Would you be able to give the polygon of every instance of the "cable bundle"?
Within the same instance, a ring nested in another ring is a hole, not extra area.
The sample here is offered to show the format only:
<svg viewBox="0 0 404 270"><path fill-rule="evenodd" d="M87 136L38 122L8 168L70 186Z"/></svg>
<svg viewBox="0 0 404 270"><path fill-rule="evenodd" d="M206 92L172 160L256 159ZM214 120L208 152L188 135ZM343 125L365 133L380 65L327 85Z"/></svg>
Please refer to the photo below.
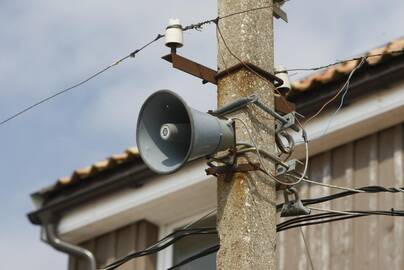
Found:
<svg viewBox="0 0 404 270"><path fill-rule="evenodd" d="M185 237L188 237L194 235L198 235L217 234L216 227L205 227L207 228L202 228L186 229L178 230L170 234L163 238L153 245L146 249L141 251L131 253L123 257L116 260L112 263L108 265L103 268L105 270L110 270L115 269L125 263L133 259L140 257L149 255L154 254L164 249Z"/></svg>

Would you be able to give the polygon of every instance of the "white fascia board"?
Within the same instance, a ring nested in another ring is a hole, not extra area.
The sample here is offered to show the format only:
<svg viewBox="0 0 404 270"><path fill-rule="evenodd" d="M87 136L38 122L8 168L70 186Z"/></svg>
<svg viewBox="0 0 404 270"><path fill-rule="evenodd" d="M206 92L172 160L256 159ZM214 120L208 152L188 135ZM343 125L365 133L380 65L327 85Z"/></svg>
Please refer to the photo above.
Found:
<svg viewBox="0 0 404 270"><path fill-rule="evenodd" d="M151 222L157 225L163 225L216 207L216 178L206 175L205 171L206 167L206 160L199 160L189 164L175 174L170 175L156 176L147 180L143 187L123 190L90 202L76 208L66 213L61 220L59 227L59 234L63 239L76 243L84 241L142 219L146 219Z"/></svg>
<svg viewBox="0 0 404 270"><path fill-rule="evenodd" d="M387 128L398 124L404 122L404 84L397 85L386 91L379 91L353 101L350 105L341 109L331 123L326 133L323 135L325 129L335 108L321 115L307 125L306 129L310 143L309 149L310 156L320 153ZM304 146L298 145L294 155L297 158L304 158ZM295 134L295 141L302 141L300 134Z"/></svg>

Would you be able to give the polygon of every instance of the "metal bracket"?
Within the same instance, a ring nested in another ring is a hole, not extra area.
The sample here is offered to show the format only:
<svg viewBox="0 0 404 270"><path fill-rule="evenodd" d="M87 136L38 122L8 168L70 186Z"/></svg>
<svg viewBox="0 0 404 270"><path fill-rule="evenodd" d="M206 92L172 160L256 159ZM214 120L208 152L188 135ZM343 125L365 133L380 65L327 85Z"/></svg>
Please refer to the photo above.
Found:
<svg viewBox="0 0 404 270"><path fill-rule="evenodd" d="M304 215L308 215L312 212L311 211L310 209L304 206L299 197L297 190L294 188L291 188L284 190L284 199L285 201L282 208L280 216L283 217L290 217ZM293 201L289 201L289 194L293 194L294 195L294 199Z"/></svg>
<svg viewBox="0 0 404 270"><path fill-rule="evenodd" d="M260 169L260 164L258 163L250 163L246 164L240 164L235 166L233 165L218 166L209 168L204 171L209 175L228 174L232 174L238 172L242 172L255 171Z"/></svg>
<svg viewBox="0 0 404 270"><path fill-rule="evenodd" d="M172 53L162 57L162 59L172 63L174 68L178 69L192 75L202 79L202 82L205 83L209 82L213 84L217 84L217 82L216 78L217 72L214 70L179 55L174 52L172 52Z"/></svg>
<svg viewBox="0 0 404 270"><path fill-rule="evenodd" d="M301 131L300 130L299 126L296 123L296 112L291 112L281 117L283 118L282 122L281 119L276 119L275 126L275 131L278 132L285 129L290 128L297 132Z"/></svg>
<svg viewBox="0 0 404 270"><path fill-rule="evenodd" d="M171 53L161 58L171 63L172 63L173 67L196 77L202 79L202 83L211 83L217 85L217 80L227 75L235 72L241 69L246 67L250 68L268 80L274 83L275 87L283 84L283 81L276 76L250 63L240 63L224 71L218 72L205 66L179 55L173 50ZM285 98L280 96L275 96L275 111L285 114L289 113L295 109L295 105L283 99Z"/></svg>
<svg viewBox="0 0 404 270"><path fill-rule="evenodd" d="M229 75L245 68L248 70L249 69L258 74L267 80L273 83L275 87L281 86L283 84L283 80L278 77L275 75L249 62L241 62L217 73L216 78L217 79L219 79L225 76Z"/></svg>
<svg viewBox="0 0 404 270"><path fill-rule="evenodd" d="M302 164L302 162L296 159L292 159L288 161L286 161L286 163L287 167L282 164L277 164L276 167L276 176L280 176L285 174L288 173L292 173L297 171L297 168L299 164Z"/></svg>
<svg viewBox="0 0 404 270"><path fill-rule="evenodd" d="M281 19L287 23L288 23L287 13L281 9L280 5L282 5L282 3L280 4L277 3L273 5L273 9L274 17L277 19Z"/></svg>

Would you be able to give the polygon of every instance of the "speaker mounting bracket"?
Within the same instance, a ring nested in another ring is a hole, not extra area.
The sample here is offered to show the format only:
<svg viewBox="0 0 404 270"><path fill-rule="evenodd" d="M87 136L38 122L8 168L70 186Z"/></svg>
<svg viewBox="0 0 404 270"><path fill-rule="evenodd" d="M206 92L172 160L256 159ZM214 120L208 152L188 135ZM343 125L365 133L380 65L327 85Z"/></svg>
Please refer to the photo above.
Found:
<svg viewBox="0 0 404 270"><path fill-rule="evenodd" d="M225 70L219 72L203 65L195 62L176 53L176 50L172 50L170 54L164 56L161 58L171 63L173 67L177 69L201 79L203 84L210 83L217 85L217 80L226 75L233 73L242 69L246 67L254 71L273 83L275 87L283 84L283 81L275 75L270 73L251 63L245 62L237 64ZM284 114L287 114L295 110L295 105L288 101L284 100L285 98L279 95L275 95L275 110Z"/></svg>
<svg viewBox="0 0 404 270"><path fill-rule="evenodd" d="M212 167L205 170L208 176L209 175L215 175L215 176L223 174L231 174L231 175L237 172L242 172L255 171L260 169L260 164L258 163L244 163L242 164L234 165L230 165L218 166Z"/></svg>

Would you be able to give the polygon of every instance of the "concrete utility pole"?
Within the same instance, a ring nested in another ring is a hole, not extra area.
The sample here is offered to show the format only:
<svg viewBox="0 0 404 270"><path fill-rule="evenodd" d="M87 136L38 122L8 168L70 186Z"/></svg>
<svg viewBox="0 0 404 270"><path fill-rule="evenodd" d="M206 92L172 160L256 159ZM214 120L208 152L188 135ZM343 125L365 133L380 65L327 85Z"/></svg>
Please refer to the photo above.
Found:
<svg viewBox="0 0 404 270"><path fill-rule="evenodd" d="M221 246L217 256L217 269L222 270L265 270L276 269L276 193L274 181L260 172L255 171L247 173L236 173L231 181L227 182L219 178L218 185L218 228ZM219 21L219 28L227 44L233 53L243 61L251 63L268 72L273 73L273 16L272 9L267 8L253 11L229 17ZM243 68L238 71L224 76L218 81L218 107L238 98L255 93L259 95L261 101L269 107L274 108L273 86L252 73L247 68ZM274 120L260 110L250 106L249 108L231 115L245 120L259 147L271 152L274 152L274 138L273 134ZM218 0L219 16L224 16L229 14L254 8L273 5L273 0ZM237 59L231 55L218 34L219 43L218 64L220 72L240 63ZM237 141L250 141L249 135L240 123L236 121ZM267 170L273 169L273 164L266 163ZM256 160L255 156L250 156Z"/></svg>

